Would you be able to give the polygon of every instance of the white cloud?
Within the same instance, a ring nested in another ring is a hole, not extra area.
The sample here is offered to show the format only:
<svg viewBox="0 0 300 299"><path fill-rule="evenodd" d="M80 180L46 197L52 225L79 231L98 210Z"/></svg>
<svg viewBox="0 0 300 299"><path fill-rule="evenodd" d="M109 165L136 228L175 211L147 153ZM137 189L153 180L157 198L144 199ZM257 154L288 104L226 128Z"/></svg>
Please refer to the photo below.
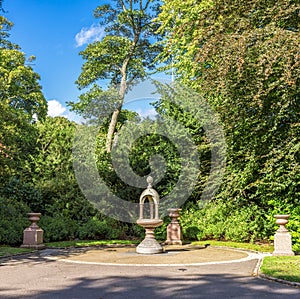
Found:
<svg viewBox="0 0 300 299"><path fill-rule="evenodd" d="M155 108L151 108L146 110L138 109L136 111L140 116L142 118L146 118L148 117L152 119L156 117L154 116L157 116L157 112L156 112Z"/></svg>
<svg viewBox="0 0 300 299"><path fill-rule="evenodd" d="M98 25L93 24L89 27L86 27L82 28L80 32L76 34L75 39L76 43L76 47L79 47L85 44L100 40L104 35L104 28Z"/></svg>
<svg viewBox="0 0 300 299"><path fill-rule="evenodd" d="M72 111L67 110L62 116L66 117L69 121L71 121L75 122L79 124L84 123L85 121L82 117L76 114Z"/></svg>
<svg viewBox="0 0 300 299"><path fill-rule="evenodd" d="M48 115L52 117L58 116L62 116L62 115L66 110L66 109L61 103L56 100L49 100L48 103Z"/></svg>

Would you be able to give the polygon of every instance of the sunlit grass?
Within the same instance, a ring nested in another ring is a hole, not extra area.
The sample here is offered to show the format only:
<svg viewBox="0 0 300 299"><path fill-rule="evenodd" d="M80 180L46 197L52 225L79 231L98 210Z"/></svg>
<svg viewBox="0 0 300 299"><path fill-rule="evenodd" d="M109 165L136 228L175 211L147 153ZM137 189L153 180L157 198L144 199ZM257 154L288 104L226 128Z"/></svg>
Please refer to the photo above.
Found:
<svg viewBox="0 0 300 299"><path fill-rule="evenodd" d="M300 256L269 256L264 258L263 263L261 267L261 272L266 275L277 278L289 281L296 282L300 282Z"/></svg>
<svg viewBox="0 0 300 299"><path fill-rule="evenodd" d="M244 243L240 242L222 241L211 240L207 240L205 241L200 241L192 242L192 244L197 245L204 245L208 244L211 246L222 246L236 248L250 250L261 252L273 252L274 250L274 246L270 244L260 244Z"/></svg>
<svg viewBox="0 0 300 299"><path fill-rule="evenodd" d="M136 244L140 241L124 240L75 240L71 241L52 242L44 244L48 247L62 248L73 247L95 246L108 245L125 245Z"/></svg>

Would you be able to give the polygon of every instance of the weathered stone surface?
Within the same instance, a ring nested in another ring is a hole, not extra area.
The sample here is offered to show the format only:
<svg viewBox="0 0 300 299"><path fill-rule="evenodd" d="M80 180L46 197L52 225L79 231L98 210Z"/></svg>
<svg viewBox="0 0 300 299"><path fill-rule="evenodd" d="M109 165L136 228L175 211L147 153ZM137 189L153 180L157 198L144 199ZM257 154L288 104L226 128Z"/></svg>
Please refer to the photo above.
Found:
<svg viewBox="0 0 300 299"><path fill-rule="evenodd" d="M153 238L146 238L137 246L136 251L137 253L144 254L155 254L163 252L163 249L161 245Z"/></svg>
<svg viewBox="0 0 300 299"><path fill-rule="evenodd" d="M37 222L40 218L41 214L39 213L28 213L29 219L32 222L30 226L24 230L23 237L23 244L20 246L24 248L28 248L41 249L45 247L43 243L43 231L37 224Z"/></svg>
<svg viewBox="0 0 300 299"><path fill-rule="evenodd" d="M276 233L274 237L274 249L273 255L289 256L294 255L294 252L292 250L292 245L291 236L289 232L276 232Z"/></svg>
<svg viewBox="0 0 300 299"><path fill-rule="evenodd" d="M171 208L173 209L168 209L169 213L169 215L172 219L170 224L167 227L167 239L165 242L165 244L170 245L182 245L182 235L180 223L179 224L178 218L180 217L179 213L181 210L182 209Z"/></svg>
<svg viewBox="0 0 300 299"><path fill-rule="evenodd" d="M280 226L278 230L276 232L274 238L274 250L273 255L282 256L290 256L295 254L292 250L292 243L291 236L286 227L284 226L288 223L288 219L290 215L273 215L276 219L276 223Z"/></svg>

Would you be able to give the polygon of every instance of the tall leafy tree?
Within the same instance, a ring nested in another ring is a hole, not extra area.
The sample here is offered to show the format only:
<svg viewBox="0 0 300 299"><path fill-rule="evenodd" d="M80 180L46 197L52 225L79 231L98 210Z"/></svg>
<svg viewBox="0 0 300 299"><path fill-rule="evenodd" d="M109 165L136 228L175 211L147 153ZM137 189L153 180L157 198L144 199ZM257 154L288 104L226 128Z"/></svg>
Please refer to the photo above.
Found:
<svg viewBox="0 0 300 299"><path fill-rule="evenodd" d="M102 5L97 7L94 12L94 16L98 19L106 34L102 40L94 42L88 45L86 49L79 53L85 61L82 68L82 71L76 83L80 89L89 88L89 90L81 95L78 103L69 102L74 111L86 115L86 107L92 103L94 103L106 113L111 110L112 111L109 123L106 144L106 151L110 152L113 140L113 136L122 106L125 94L128 89L135 81L146 77L148 71L154 68L154 62L155 58L162 48L153 42L159 37L156 33L158 26L153 20L157 15L159 8L159 1L155 0L115 0L108 4ZM103 90L99 85L99 80L106 80L108 84L108 90Z"/></svg>
<svg viewBox="0 0 300 299"><path fill-rule="evenodd" d="M21 169L25 161L32 152L36 138L34 124L36 118L43 119L47 112L47 104L42 92L39 82L40 77L28 64L28 60L31 61L35 58L31 57L27 60L25 54L21 52L19 46L14 44L9 41L9 30L14 25L3 16L0 16L0 108L1 112L0 119L0 159L2 179L9 174L18 173L19 176L22 172Z"/></svg>

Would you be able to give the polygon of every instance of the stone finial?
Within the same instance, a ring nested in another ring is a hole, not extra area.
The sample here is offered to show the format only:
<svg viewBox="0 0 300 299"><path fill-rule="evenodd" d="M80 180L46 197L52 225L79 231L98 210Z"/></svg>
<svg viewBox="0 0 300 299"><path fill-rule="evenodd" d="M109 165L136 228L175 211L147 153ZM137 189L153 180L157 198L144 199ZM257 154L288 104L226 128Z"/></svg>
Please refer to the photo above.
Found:
<svg viewBox="0 0 300 299"><path fill-rule="evenodd" d="M148 185L147 188L152 188L153 182L153 177L149 176L148 176L146 180Z"/></svg>

